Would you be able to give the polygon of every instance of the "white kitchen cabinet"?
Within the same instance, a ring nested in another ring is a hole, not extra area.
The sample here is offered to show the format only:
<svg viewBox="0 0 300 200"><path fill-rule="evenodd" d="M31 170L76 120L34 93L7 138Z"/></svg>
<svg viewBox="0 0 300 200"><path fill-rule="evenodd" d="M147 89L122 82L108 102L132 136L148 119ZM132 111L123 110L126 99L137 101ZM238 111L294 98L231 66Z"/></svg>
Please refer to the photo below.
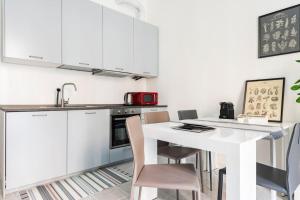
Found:
<svg viewBox="0 0 300 200"><path fill-rule="evenodd" d="M134 68L133 72L137 74L139 74L146 77L154 77L158 75L158 66L159 64L158 59L159 55L158 57L159 49L158 51L159 35L158 28L150 24L141 21L135 18L134 23Z"/></svg>
<svg viewBox="0 0 300 200"><path fill-rule="evenodd" d="M85 170L97 167L109 163L109 146L110 114L109 110L81 110L79 111L69 111L68 114L68 174Z"/></svg>
<svg viewBox="0 0 300 200"><path fill-rule="evenodd" d="M59 177L66 174L67 125L67 112L59 111L55 111L51 112L15 112L6 114L6 189L8 190L50 179L55 177Z"/></svg>
<svg viewBox="0 0 300 200"><path fill-rule="evenodd" d="M70 67L76 69L86 71L90 71L94 68L95 69L99 69L102 65L102 6L97 3L87 0L62 0L62 63L65 65L62 67L66 68Z"/></svg>
<svg viewBox="0 0 300 200"><path fill-rule="evenodd" d="M61 0L28 0L24 1L20 0L4 0L4 8L3 39L3 61L10 62L28 64L46 66L59 66L61 63Z"/></svg>
<svg viewBox="0 0 300 200"><path fill-rule="evenodd" d="M103 69L108 70L126 72L131 72L133 67L133 18L128 16L104 7L103 10Z"/></svg>

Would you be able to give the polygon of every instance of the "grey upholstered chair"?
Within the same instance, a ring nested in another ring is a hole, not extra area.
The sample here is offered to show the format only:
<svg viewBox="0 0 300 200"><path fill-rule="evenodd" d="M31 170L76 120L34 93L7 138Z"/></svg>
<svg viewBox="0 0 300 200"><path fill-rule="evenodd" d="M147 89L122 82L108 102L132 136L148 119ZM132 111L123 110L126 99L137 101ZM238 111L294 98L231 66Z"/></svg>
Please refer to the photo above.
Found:
<svg viewBox="0 0 300 200"><path fill-rule="evenodd" d="M198 119L197 111L195 110L182 110L178 111L178 116L179 120L194 119ZM211 157L211 153L209 150L208 154L209 162L209 170L210 174L209 172L210 178L210 189L212 192L212 166Z"/></svg>
<svg viewBox="0 0 300 200"><path fill-rule="evenodd" d="M161 156L168 158L168 164L170 164L170 159L174 160L176 164L180 164L182 159L186 158L190 156L195 155L196 157L196 168L199 167L200 171L202 171L201 154L201 150L197 149L179 146L171 146L168 142L162 141L158 141L157 152L158 150L158 155ZM170 121L169 113L167 111L164 111L160 112L149 112L144 114L144 123L147 124L159 123L168 122ZM201 187L201 191L203 191L203 178L202 173L200 173ZM176 191L178 196L179 191ZM200 163L198 164L198 159Z"/></svg>
<svg viewBox="0 0 300 200"><path fill-rule="evenodd" d="M193 164L163 164L145 165L144 144L144 137L140 118L139 116L135 116L126 119L126 125L128 133L132 147L134 159L134 172L132 182L131 196L130 199L133 200L134 198L134 188L139 186L139 198L140 200L142 187L152 187L165 189L184 190L188 190L192 191L193 200L195 200L196 195L198 200L200 200L200 184Z"/></svg>
<svg viewBox="0 0 300 200"><path fill-rule="evenodd" d="M300 149L300 124L296 124L294 128L292 136L289 144L286 161L286 165L287 169L286 171L268 166L258 163L257 164L257 185L270 189L271 189L284 194L288 196L288 200L294 200L294 193L297 188L300 184L300 155L299 157ZM218 196L218 200L222 200L222 195L223 177L226 173L226 168L224 168L219 170L219 183Z"/></svg>

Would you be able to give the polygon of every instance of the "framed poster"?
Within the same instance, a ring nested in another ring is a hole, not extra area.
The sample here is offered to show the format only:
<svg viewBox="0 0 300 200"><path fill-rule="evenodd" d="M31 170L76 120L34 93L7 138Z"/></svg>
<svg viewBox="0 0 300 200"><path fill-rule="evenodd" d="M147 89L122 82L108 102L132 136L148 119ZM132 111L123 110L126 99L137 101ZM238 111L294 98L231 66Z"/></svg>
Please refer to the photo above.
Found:
<svg viewBox="0 0 300 200"><path fill-rule="evenodd" d="M247 80L245 86L244 109L243 113L249 115L262 115L268 117L269 121L274 122L282 122L283 107L284 99L285 78L275 78L271 79L249 80Z"/></svg>
<svg viewBox="0 0 300 200"><path fill-rule="evenodd" d="M259 17L258 24L259 22L259 46L258 52L260 58L297 52L300 52L300 44L299 46L300 38L299 29L300 23L300 4L298 5L281 10L264 15Z"/></svg>

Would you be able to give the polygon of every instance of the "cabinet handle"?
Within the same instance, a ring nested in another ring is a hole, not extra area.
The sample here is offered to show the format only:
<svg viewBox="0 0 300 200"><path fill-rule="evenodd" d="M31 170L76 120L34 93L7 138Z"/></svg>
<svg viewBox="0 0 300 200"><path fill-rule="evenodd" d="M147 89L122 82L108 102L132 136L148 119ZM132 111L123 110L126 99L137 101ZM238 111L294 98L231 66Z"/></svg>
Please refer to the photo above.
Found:
<svg viewBox="0 0 300 200"><path fill-rule="evenodd" d="M117 70L124 71L124 68L114 68Z"/></svg>
<svg viewBox="0 0 300 200"><path fill-rule="evenodd" d="M143 74L152 74L149 72L143 72Z"/></svg>
<svg viewBox="0 0 300 200"><path fill-rule="evenodd" d="M89 66L91 64L87 63L79 62L80 65L84 65Z"/></svg>
<svg viewBox="0 0 300 200"><path fill-rule="evenodd" d="M39 56L37 56L29 55L29 58L36 59L43 60L43 57Z"/></svg>
<svg viewBox="0 0 300 200"><path fill-rule="evenodd" d="M92 115L96 114L96 112L85 112L86 115Z"/></svg>
<svg viewBox="0 0 300 200"><path fill-rule="evenodd" d="M33 114L32 117L47 117L49 115L45 114Z"/></svg>
<svg viewBox="0 0 300 200"><path fill-rule="evenodd" d="M159 110L156 109L150 109L150 111L155 112Z"/></svg>

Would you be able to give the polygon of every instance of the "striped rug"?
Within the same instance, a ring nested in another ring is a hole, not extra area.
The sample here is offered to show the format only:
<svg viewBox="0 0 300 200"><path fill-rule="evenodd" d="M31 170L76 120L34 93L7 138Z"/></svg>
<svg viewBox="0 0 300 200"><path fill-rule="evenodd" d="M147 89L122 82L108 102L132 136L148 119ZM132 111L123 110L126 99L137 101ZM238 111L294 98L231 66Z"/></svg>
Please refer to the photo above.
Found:
<svg viewBox="0 0 300 200"><path fill-rule="evenodd" d="M120 184L127 182L131 180L132 176L126 172L121 170L116 167L108 167L110 168L99 169L94 171L88 172L75 176L51 183L45 185L41 185L30 189L19 192L20 199L23 200L78 200L89 196L101 191Z"/></svg>

